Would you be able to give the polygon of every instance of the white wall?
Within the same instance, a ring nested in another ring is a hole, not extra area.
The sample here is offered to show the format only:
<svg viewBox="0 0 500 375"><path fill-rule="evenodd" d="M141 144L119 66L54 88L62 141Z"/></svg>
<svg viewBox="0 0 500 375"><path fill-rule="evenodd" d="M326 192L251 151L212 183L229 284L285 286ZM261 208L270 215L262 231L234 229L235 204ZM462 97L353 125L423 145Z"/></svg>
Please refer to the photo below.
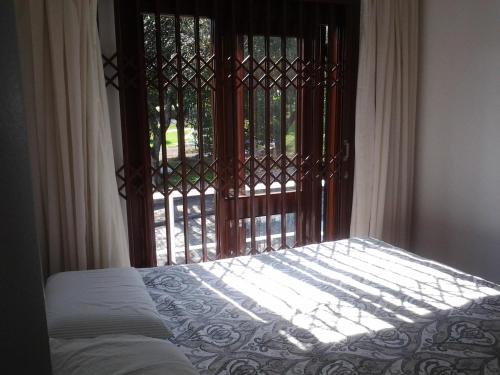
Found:
<svg viewBox="0 0 500 375"><path fill-rule="evenodd" d="M500 0L422 0L421 27L419 94L417 137L416 175L412 240L412 250L423 255L496 282L500 282Z"/></svg>

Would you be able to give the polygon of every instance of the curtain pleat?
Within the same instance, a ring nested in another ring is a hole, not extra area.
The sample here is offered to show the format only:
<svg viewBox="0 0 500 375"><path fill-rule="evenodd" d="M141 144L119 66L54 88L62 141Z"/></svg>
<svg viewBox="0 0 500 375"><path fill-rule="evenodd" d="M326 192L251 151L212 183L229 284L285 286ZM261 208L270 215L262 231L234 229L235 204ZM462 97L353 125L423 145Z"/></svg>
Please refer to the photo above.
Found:
<svg viewBox="0 0 500 375"><path fill-rule="evenodd" d="M117 190L110 125L97 25L97 0L18 0L17 11L24 89L32 165L40 246L46 273L51 274L59 271L124 266L129 266L128 243Z"/></svg>
<svg viewBox="0 0 500 375"><path fill-rule="evenodd" d="M355 140L356 152L353 206L351 226L351 236L375 237L400 246L407 246L409 242L414 169L414 151L417 90L418 34L418 0L362 0L360 52L356 112L356 133Z"/></svg>

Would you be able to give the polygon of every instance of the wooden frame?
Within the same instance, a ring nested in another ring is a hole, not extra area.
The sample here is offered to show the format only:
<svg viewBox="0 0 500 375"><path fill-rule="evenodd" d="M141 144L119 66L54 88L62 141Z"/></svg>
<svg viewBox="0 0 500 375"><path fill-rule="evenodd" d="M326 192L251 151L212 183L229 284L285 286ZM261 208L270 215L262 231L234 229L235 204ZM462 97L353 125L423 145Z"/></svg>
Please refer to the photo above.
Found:
<svg viewBox="0 0 500 375"><path fill-rule="evenodd" d="M293 1L247 0L243 2L224 0L199 1L121 0L116 2L119 72L129 232L132 265L151 266L156 265L152 190L157 188L169 194L169 167L164 139L162 145L162 170L163 186L157 187L151 182L151 173L158 173L150 164L146 94L145 60L143 50L142 14L146 12L155 14L157 50L160 50L160 14L172 14L175 18L176 57L175 62L179 111L178 120L180 168L174 172L181 174L185 248L185 262L190 263L187 203L189 189L196 188L200 191L203 261L207 261L205 190L207 184L216 190L216 237L218 258L245 254L245 228L240 225L244 218L250 221L250 253L256 253L256 217L266 216L266 251L277 249L271 245L271 215L281 215L280 248L287 248L285 223L287 214L295 212L296 228L294 245L348 237L352 198L354 121L359 19L359 1ZM213 20L213 115L215 158L212 166L203 161L203 139L200 139L199 186L190 185L186 179L189 172L184 148L183 91L185 62L181 54L180 37L180 17L187 15L194 16L195 31L194 86L197 93L197 105L201 106L201 65L198 36L199 16L208 17ZM249 111L248 119L244 118L244 89L251 107L255 100L253 92L255 84L263 86L265 98L265 156L260 159L254 155L254 126L253 109ZM297 156L284 158L287 86L296 87L297 124L296 135ZM281 105L280 158L271 158L270 133L270 92L272 85L282 91ZM266 56L270 57L270 36L281 37L281 57L277 63L268 58L261 62L255 60L252 53L253 35L263 35ZM162 58L158 53L156 64L158 85L162 88L171 83L164 75ZM297 38L298 57L293 61L287 61L287 37ZM245 157L244 121L249 124L251 154ZM244 35L248 38L249 58L246 63L241 41ZM257 195L254 187L259 180L265 185L265 194ZM285 185L288 180L295 180L296 191L287 192ZM280 182L280 193L271 193L272 181ZM207 171L216 175L214 183L205 181ZM171 259L170 235L167 227L167 248ZM165 212L169 212L168 199L164 199ZM168 124L160 122L161 135ZM160 100L163 104L163 88L159 90ZM256 76L256 69L264 70L262 75ZM244 185L250 186L249 194L245 193ZM262 177L257 170L264 170ZM295 171L291 177L289 170Z"/></svg>

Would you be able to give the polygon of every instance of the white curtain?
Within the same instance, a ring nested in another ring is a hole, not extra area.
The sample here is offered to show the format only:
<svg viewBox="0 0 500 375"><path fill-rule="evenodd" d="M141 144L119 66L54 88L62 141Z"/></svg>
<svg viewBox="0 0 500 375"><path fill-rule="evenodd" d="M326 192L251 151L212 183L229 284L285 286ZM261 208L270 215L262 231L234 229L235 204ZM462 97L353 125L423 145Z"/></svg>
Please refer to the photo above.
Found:
<svg viewBox="0 0 500 375"><path fill-rule="evenodd" d="M97 0L17 0L17 12L26 108L32 165L40 245L46 273L51 274L59 271L109 267L129 265L128 243L117 191L109 117L97 26Z"/></svg>
<svg viewBox="0 0 500 375"><path fill-rule="evenodd" d="M361 30L356 115L356 135L355 140L356 152L353 207L351 226L351 236L369 236L378 238L397 245L407 247L409 240L413 187L417 83L418 41L418 0L361 0Z"/></svg>
<svg viewBox="0 0 500 375"><path fill-rule="evenodd" d="M104 75L109 78L114 76L113 84L107 84L106 88L111 128L115 169L122 167L124 163L122 140L120 105L118 84L117 69L108 63L104 68ZM117 67L117 53L114 13L114 0L98 0L98 17L100 44L103 56L112 62ZM120 199L121 208L125 224L125 228L127 231L127 208L125 199ZM119 180L119 185L123 183ZM124 188L121 192L125 193Z"/></svg>

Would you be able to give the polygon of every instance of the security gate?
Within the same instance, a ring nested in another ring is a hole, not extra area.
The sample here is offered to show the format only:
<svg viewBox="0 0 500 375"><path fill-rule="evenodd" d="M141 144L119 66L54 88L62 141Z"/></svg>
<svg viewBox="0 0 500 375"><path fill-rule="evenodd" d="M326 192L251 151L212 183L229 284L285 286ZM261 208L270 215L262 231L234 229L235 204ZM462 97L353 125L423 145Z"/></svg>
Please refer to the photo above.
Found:
<svg viewBox="0 0 500 375"><path fill-rule="evenodd" d="M353 153L352 146L359 10L358 2L262 0L163 1L123 0L117 2L119 57L122 115L129 230L133 263L137 265L188 263L286 248L347 236L352 197Z"/></svg>

